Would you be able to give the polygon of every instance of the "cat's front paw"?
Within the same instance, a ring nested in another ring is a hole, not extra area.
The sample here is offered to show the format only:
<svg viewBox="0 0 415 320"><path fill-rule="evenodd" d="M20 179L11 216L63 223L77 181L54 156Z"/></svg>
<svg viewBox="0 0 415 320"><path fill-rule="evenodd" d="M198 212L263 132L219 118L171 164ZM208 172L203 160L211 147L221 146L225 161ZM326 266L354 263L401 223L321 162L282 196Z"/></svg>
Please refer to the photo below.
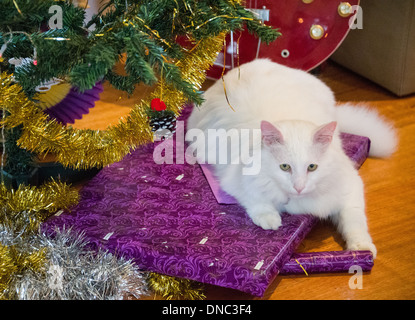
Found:
<svg viewBox="0 0 415 320"><path fill-rule="evenodd" d="M255 215L252 219L255 224L266 230L277 230L281 225L281 219L280 215L276 212L269 212L271 213L266 213Z"/></svg>
<svg viewBox="0 0 415 320"><path fill-rule="evenodd" d="M355 241L357 242L348 243L347 245L347 249L350 250L368 250L372 252L373 256L374 260L375 259L377 254L377 250L374 244L370 241L365 241L359 242Z"/></svg>

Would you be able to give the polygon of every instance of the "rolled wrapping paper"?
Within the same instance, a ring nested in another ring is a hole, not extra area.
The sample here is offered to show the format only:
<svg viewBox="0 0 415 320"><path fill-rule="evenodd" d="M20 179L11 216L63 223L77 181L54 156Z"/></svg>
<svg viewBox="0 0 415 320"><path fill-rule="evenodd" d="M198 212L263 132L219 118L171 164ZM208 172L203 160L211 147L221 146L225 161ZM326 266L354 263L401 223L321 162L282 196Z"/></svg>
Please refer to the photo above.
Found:
<svg viewBox="0 0 415 320"><path fill-rule="evenodd" d="M304 274L323 273L348 272L352 266L359 266L364 271L370 271L374 265L373 254L369 251L328 251L326 252L318 252L294 253L288 262L284 265L280 271L280 274L284 275L289 274Z"/></svg>

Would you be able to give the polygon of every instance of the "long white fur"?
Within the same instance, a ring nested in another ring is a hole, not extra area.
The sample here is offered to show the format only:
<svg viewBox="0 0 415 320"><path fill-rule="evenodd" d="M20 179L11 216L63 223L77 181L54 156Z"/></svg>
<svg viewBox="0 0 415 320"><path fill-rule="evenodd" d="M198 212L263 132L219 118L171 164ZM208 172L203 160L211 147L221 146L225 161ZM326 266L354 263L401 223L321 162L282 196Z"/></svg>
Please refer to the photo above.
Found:
<svg viewBox="0 0 415 320"><path fill-rule="evenodd" d="M337 117L340 131L352 133L363 136L370 137L371 141L369 156L382 158L391 156L397 147L398 139L396 132L392 125L386 121L379 115L375 109L370 109L370 107L364 104L360 104L354 105L350 103L344 103L336 108Z"/></svg>
<svg viewBox="0 0 415 320"><path fill-rule="evenodd" d="M199 151L207 144L207 150L198 154L198 161L211 163L220 181L222 189L236 198L243 205L255 224L263 228L276 230L281 224L280 212L288 212L292 214L309 213L321 218L330 218L336 223L346 242L348 250L369 249L376 255L376 249L369 234L366 220L363 182L350 159L344 154L338 134L339 130L346 132L368 136L372 141L371 156L387 156L393 153L397 144L396 134L393 127L371 110L350 105L337 107L333 93L324 83L309 73L280 65L265 59L257 59L228 72L224 79L229 101L235 111L231 109L226 100L222 80L217 82L204 93L205 102L199 107L195 108L188 120L188 130L196 128L201 130L207 135L208 129L259 129L263 124L262 133L273 135L281 134L283 141L272 143L263 139L259 145L250 145L251 150L261 150L261 171L256 175L242 175L244 164L216 164L214 159L209 158L209 149L217 146L202 141L197 141L191 145ZM337 121L337 127L327 143L317 143L321 131L330 132L328 123ZM291 171L283 171L279 166L284 163L291 165ZM318 164L317 170L310 172L306 169L309 164ZM264 126L266 120L272 126Z"/></svg>

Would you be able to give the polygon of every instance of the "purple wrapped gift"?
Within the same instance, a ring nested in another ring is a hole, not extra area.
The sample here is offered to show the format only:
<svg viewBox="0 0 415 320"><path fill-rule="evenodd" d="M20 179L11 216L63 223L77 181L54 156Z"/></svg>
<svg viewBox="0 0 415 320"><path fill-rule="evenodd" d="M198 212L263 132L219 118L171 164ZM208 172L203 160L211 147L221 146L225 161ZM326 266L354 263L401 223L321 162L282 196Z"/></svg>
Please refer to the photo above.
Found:
<svg viewBox="0 0 415 320"><path fill-rule="evenodd" d="M329 252L319 252L295 253L285 265L280 269L280 274L305 274L305 272L309 273L340 272L348 272L351 267L356 265L362 268L362 271L370 271L374 265L373 254L369 251L331 251Z"/></svg>
<svg viewBox="0 0 415 320"><path fill-rule="evenodd" d="M234 197L228 194L228 193L221 189L219 180L218 179L214 174L214 170L212 166L208 164L199 164L213 193L218 203L223 204L237 204L238 202Z"/></svg>
<svg viewBox="0 0 415 320"><path fill-rule="evenodd" d="M121 161L104 168L81 189L81 201L68 212L52 217L42 225L45 231L53 232L53 228L72 228L76 231L83 232L93 247L100 247L129 259L133 259L142 269L240 290L261 297L269 285L292 255L295 249L318 220L310 215L282 215L282 226L276 231L264 230L253 223L242 207L236 204L228 205L218 203L199 165L182 164L174 158L173 164L155 164L153 157L155 148L162 144L150 143L139 148L127 156ZM180 120L185 120L192 110L188 107L184 109ZM172 143L173 149L177 151L176 140L167 139L161 143ZM181 133L177 129L176 136Z"/></svg>
<svg viewBox="0 0 415 320"><path fill-rule="evenodd" d="M370 139L366 137L341 132L340 137L342 141L342 146L345 153L354 163L356 169L359 169L364 162L368 156L370 147Z"/></svg>

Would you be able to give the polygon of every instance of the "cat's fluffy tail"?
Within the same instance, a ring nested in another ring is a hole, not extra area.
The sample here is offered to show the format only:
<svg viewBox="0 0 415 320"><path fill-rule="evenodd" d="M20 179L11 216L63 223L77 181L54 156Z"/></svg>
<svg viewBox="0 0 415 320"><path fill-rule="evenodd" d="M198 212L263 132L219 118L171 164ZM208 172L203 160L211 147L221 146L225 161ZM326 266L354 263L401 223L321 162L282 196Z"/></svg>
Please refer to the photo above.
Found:
<svg viewBox="0 0 415 320"><path fill-rule="evenodd" d="M371 144L369 156L382 158L391 156L397 148L398 140L397 134L392 124L387 121L375 110L371 109L364 105L355 105L347 103L337 106L337 118L338 126L340 131L367 137L371 140Z"/></svg>

